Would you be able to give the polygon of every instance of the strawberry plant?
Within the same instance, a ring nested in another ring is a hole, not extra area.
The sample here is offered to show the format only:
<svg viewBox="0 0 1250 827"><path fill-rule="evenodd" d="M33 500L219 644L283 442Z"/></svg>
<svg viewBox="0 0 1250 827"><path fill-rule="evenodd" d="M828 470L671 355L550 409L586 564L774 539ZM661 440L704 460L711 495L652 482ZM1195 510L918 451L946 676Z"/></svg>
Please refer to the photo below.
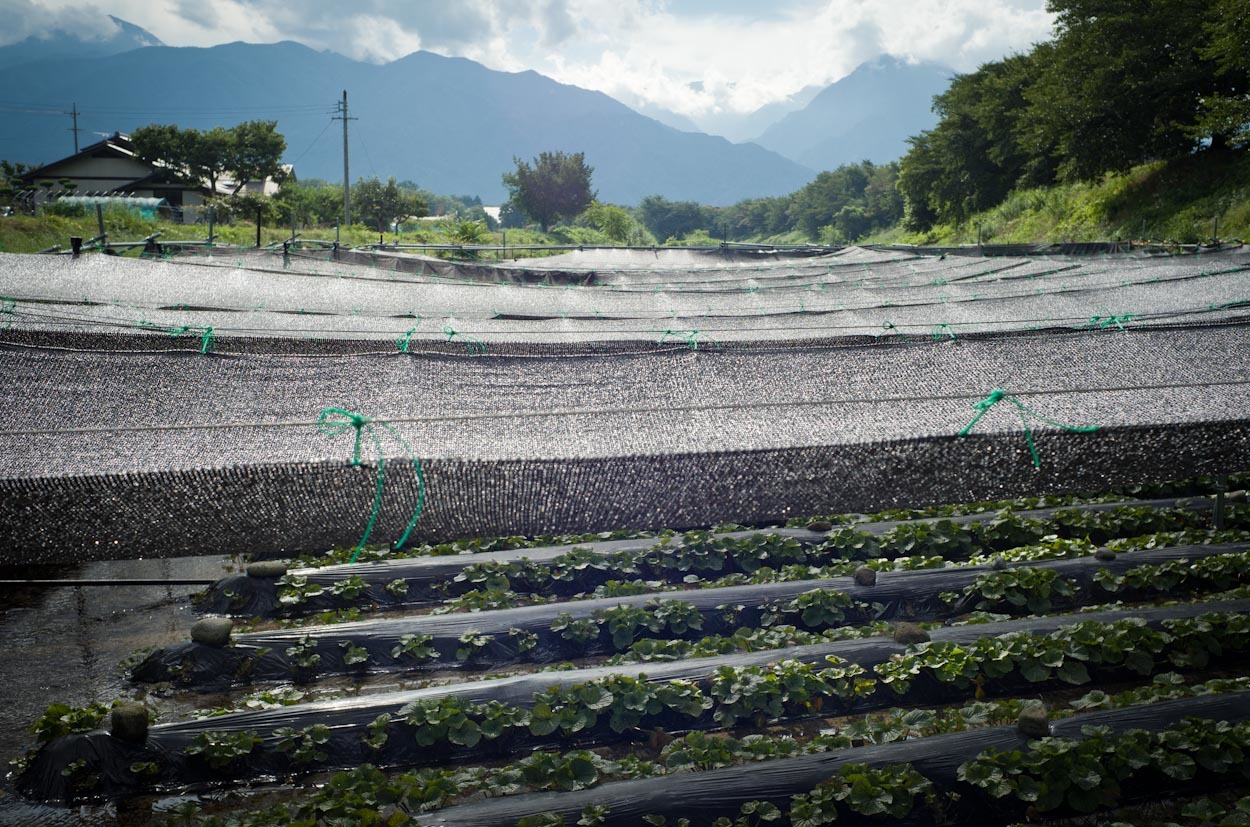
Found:
<svg viewBox="0 0 1250 827"><path fill-rule="evenodd" d="M492 636L471 630L462 634L458 639L459 646L456 651L456 660L461 661L469 661L485 653L492 641Z"/></svg>
<svg viewBox="0 0 1250 827"><path fill-rule="evenodd" d="M298 731L290 727L282 727L274 730L272 734L276 741L277 750L290 754L294 763L303 765L321 762L327 758L327 754L320 749L329 741L330 729L322 724L315 724Z"/></svg>
<svg viewBox="0 0 1250 827"><path fill-rule="evenodd" d="M1070 602L1075 593L1071 584L1054 570L1031 567L1020 567L998 571L988 572L977 576L974 582L963 590L964 600L975 601L972 606L979 610L1001 611L1024 610L1034 614L1042 614L1050 611L1056 601L1064 603Z"/></svg>
<svg viewBox="0 0 1250 827"><path fill-rule="evenodd" d="M200 756L214 769L221 770L233 767L238 760L251 754L255 748L261 744L261 740L255 731L246 730L237 732L213 731L202 732L193 739L192 744L184 750L187 755Z"/></svg>
<svg viewBox="0 0 1250 827"><path fill-rule="evenodd" d="M837 822L839 805L861 815L874 816L882 815L897 819L907 816L915 806L915 797L929 794L933 784L908 764L896 765L883 768L870 768L862 764L843 764L833 777L814 788L811 792L794 796L790 808L790 823L795 827L817 827Z"/></svg>
<svg viewBox="0 0 1250 827"><path fill-rule="evenodd" d="M410 658L418 662L437 658L438 654L431 644L433 638L429 635L418 633L404 634L391 652L392 658L398 661L402 658Z"/></svg>

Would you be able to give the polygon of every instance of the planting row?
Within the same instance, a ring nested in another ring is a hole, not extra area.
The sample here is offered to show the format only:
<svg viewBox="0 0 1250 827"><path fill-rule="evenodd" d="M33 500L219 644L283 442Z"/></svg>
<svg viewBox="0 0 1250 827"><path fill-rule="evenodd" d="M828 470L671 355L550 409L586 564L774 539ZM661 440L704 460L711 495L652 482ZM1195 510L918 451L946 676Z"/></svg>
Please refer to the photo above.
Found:
<svg viewBox="0 0 1250 827"><path fill-rule="evenodd" d="M640 729L676 731L749 722L760 728L770 720L816 714L830 715L891 706L898 702L941 702L983 694L1003 694L1057 682L1079 685L1092 679L1151 674L1164 665L1202 669L1211 660L1238 658L1250 649L1250 600L1223 603L1027 620L935 630L931 641L906 646L886 640L861 640L742 655L637 666L633 677L609 668L544 673L230 715L154 727L134 737L92 733L54 739L34 758L21 783L24 791L42 798L63 798L70 791L66 767L83 767L106 796L154 784L281 774L327 765L340 767L371 763L420 766L483 757L495 758L576 740L604 743L630 738Z"/></svg>
<svg viewBox="0 0 1250 827"><path fill-rule="evenodd" d="M1153 549L1125 554L1045 561L1032 565L1002 563L1002 570L973 566L881 573L869 570L853 577L757 584L682 592L682 599L666 599L664 594L648 594L480 612L411 617L242 634L233 638L175 644L154 652L133 670L134 680L210 688L261 680L308 680L323 674L446 668L481 669L522 662L541 663L624 652L643 639L696 639L776 626L813 631L895 618L930 620L950 618L971 609L1022 612L1122 599L1219 591L1250 582L1250 559L1244 544Z"/></svg>
<svg viewBox="0 0 1250 827"><path fill-rule="evenodd" d="M1106 504L1032 512L971 515L952 519L834 526L826 522L827 532L798 529L724 533L692 532L660 538L615 540L585 545L562 545L451 556L427 556L287 571L281 563L253 564L246 574L226 577L208 589L199 606L207 612L238 615L294 614L372 604L384 607L431 603L470 593L509 590L527 594L566 595L589 591L610 582L629 578L679 583L686 577L755 572L764 567L819 566L834 562L911 555L935 555L954 561L988 550L1000 550L1033 543L1051 535L1086 538L1098 544L1114 537L1207 526L1210 500L1194 500L1184 508L1157 508L1176 501L1129 505ZM1228 525L1250 527L1250 510L1230 507Z"/></svg>
<svg viewBox="0 0 1250 827"><path fill-rule="evenodd" d="M464 805L419 817L426 827L537 827L541 825L712 825L716 827L748 827L771 821L807 827L866 817L886 817L912 824L961 823L1000 824L1029 815L1061 816L1095 812L1176 792L1191 794L1243 781L1250 770L1250 696L1241 694L1159 704L1145 709L1093 714L1054 725L1052 736L1031 739L1014 727L997 727L884 745L772 761L699 773L619 782L580 792L531 794Z"/></svg>
<svg viewBox="0 0 1250 827"><path fill-rule="evenodd" d="M422 769L388 776L370 765L336 775L303 797L297 805L279 804L255 811L233 824L237 827L289 824L314 819L368 820L369 814L360 811L387 802L406 812L430 811L467 799L507 796L544 790L577 791L607 782L703 771L783 758L824 753L1014 723L1026 712L1034 716L1033 701L1006 700L976 701L963 706L938 709L898 709L862 716L834 731L823 731L810 737L785 734L750 734L740 738L724 733L709 734L698 730L676 737L654 733L640 753L609 759L593 751L537 752L500 767L466 766ZM1178 673L1164 673L1149 684L1111 696L1095 691L1074 700L1070 706L1051 710L1051 718L1069 717L1084 710L1113 709L1177 699L1250 690L1250 678L1216 680L1188 685ZM199 807L192 805L180 808L188 823L202 815Z"/></svg>

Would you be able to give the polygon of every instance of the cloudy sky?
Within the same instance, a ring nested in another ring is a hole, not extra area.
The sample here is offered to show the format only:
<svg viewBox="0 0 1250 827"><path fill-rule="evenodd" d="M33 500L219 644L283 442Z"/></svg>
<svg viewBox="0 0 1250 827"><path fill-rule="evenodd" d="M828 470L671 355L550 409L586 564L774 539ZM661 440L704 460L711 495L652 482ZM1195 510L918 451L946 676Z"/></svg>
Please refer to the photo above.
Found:
<svg viewBox="0 0 1250 827"><path fill-rule="evenodd" d="M108 13L146 28L170 46L208 46L231 41L268 42L290 39L364 60L387 61L419 49L469 58L504 71L536 70L560 81L605 92L632 105L654 105L696 118L731 112L748 112L814 84L825 85L847 74L859 63L883 53L914 60L932 60L963 71L1049 38L1053 20L1039 0L427 0L0 0L0 45L59 26L93 38L109 31Z"/></svg>

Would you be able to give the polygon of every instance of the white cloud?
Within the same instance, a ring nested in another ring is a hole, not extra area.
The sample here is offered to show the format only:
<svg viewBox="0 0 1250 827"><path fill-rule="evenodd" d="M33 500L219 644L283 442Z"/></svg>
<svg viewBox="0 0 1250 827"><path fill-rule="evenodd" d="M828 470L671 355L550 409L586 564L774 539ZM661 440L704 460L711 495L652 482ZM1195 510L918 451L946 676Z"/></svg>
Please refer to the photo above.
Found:
<svg viewBox="0 0 1250 827"><path fill-rule="evenodd" d="M727 112L748 112L813 84L827 84L849 73L857 64L883 53L916 60L931 60L964 71L1049 38L1052 22L1042 0L787 0L771 3L692 0L457 0L452 3L423 0L320 0L314 3L292 3L288 0L0 0L0 15L15 23L8 37L57 24L89 31L108 12L148 29L168 44L205 46L235 40L262 42L290 39L364 60L387 61L421 48L447 55L464 56L505 71L532 69L561 81L601 91L631 103L658 106L695 117Z"/></svg>

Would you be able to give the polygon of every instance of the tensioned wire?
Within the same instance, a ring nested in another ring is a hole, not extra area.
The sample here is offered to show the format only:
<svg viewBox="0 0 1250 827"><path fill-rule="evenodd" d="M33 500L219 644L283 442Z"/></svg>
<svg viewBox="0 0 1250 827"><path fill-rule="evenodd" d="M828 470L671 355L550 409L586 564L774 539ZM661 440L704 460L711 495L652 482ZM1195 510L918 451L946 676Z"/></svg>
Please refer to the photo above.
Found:
<svg viewBox="0 0 1250 827"><path fill-rule="evenodd" d="M581 347L545 342L492 343L492 347L503 347L502 359L551 361L655 356L692 352L690 344L675 342L667 344L656 342L642 350L640 342L603 340L597 343L587 342ZM775 354L781 352L817 352L909 347L933 347L933 337L927 334L916 336L899 334L886 336L851 335L846 337L733 341L722 348L740 354ZM479 354L470 349L420 349L411 347L406 351L400 349L318 352L267 352L262 350L213 352L214 357L226 359L300 360L350 360L362 357L391 357L478 358ZM116 355L139 356L188 354L188 348L118 349L0 341L0 349L91 355ZM960 335L979 341L1007 337L1017 341L1054 341L1056 336L1108 336L1105 328L1088 325L1074 328L1035 328L981 332L966 332ZM1250 323L1250 316L1231 319L1212 319L1171 324L1166 322L1125 329L1123 334L1235 327ZM560 349L537 351L512 349L508 346L531 347L536 344ZM632 346L628 349L618 349L621 344ZM241 340L231 338L232 345Z"/></svg>
<svg viewBox="0 0 1250 827"><path fill-rule="evenodd" d="M1063 316L989 319L945 322L938 321L910 322L884 319L880 326L883 337L896 330L924 330L948 335L987 332L984 328L1018 326L1035 329L1047 326L1116 328L1122 331L1126 324L1236 310L1250 304L1250 298L1214 305L1165 311L1117 314L1105 311L1089 316ZM790 331L837 331L874 329L873 324L805 324L791 322L782 324L731 325L703 324L696 330L621 327L603 328L554 328L530 331L503 331L461 326L455 333L490 337L493 333L511 337L500 341L521 341L522 336L574 336L590 334L643 335L660 340L683 333L740 333ZM399 336L407 343L448 335L441 318L430 318L436 329L420 330L419 326L405 329L362 327L347 329L307 327L293 328L254 328L219 324L211 326L215 338L225 334L253 334L260 337L284 334L344 339L354 336ZM137 322L20 310L14 316L38 318L47 329L58 327L76 329L89 326L175 335L202 331L203 327L182 325L166 327L143 321ZM757 314L744 318L767 318L771 316L833 315L851 310L807 310L789 314ZM737 318L718 315L680 315L660 317L656 321ZM532 321L556 321L557 316ZM398 346L402 352L409 352L408 347ZM605 316L604 321L617 320Z"/></svg>
<svg viewBox="0 0 1250 827"><path fill-rule="evenodd" d="M858 405L877 405L890 403L917 404L946 401L985 400L987 391L969 393L867 397L830 397L812 400L768 401L690 405L630 406L615 408L575 408L527 411L389 417L384 420L390 424L430 424L481 421L612 416L617 415L686 413ZM131 425L52 429L30 429L0 430L0 437L48 436L82 434L303 428L317 425L313 420L288 420L159 425ZM1013 397L1051 396L1116 393L1137 391L1202 389L1250 385L1250 379L1206 382L1151 383L1138 385L1108 385L1096 387L1014 389L1004 393Z"/></svg>

